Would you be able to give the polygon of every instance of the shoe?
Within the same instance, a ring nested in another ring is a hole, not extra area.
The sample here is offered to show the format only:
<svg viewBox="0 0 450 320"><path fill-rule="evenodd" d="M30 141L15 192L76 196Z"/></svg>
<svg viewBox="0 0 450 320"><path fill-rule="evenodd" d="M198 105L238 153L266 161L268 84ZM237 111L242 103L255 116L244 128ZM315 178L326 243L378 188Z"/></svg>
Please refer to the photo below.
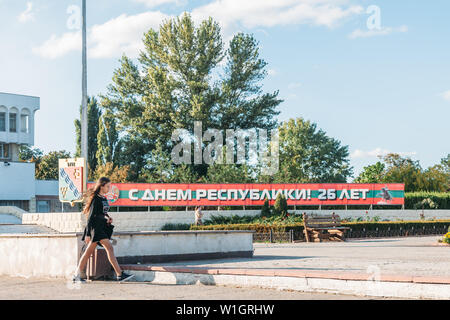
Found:
<svg viewBox="0 0 450 320"><path fill-rule="evenodd" d="M75 283L86 283L86 280L80 277L80 275L74 275L72 279L72 282Z"/></svg>
<svg viewBox="0 0 450 320"><path fill-rule="evenodd" d="M120 282L128 281L130 279L134 277L134 275L131 275L126 273L122 271L122 274L120 276L116 276L116 280Z"/></svg>

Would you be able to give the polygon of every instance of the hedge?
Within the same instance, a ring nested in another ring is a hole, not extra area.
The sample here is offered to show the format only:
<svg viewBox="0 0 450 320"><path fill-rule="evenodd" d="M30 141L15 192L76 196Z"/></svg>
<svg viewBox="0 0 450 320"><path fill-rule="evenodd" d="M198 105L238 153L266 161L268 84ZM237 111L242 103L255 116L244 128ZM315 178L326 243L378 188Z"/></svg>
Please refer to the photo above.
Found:
<svg viewBox="0 0 450 320"><path fill-rule="evenodd" d="M425 199L429 199L435 203L438 206L437 209L450 209L450 193L438 192L412 192L408 193L405 193L405 209L417 209L413 206ZM426 206L424 209L428 209Z"/></svg>
<svg viewBox="0 0 450 320"><path fill-rule="evenodd" d="M435 220L433 221L393 221L371 222L346 222L341 225L349 227L354 231L365 230L370 231L378 229L380 231L386 230L391 229L389 230L410 229L413 227L419 229L425 227L441 227L449 228L450 224L450 220ZM254 230L258 233L268 233L272 228L272 232L289 232L290 230L294 230L294 232L303 232L303 223L295 223L293 224L271 224L273 225L265 224L242 224L220 225L210 225L198 226L192 225L190 230Z"/></svg>

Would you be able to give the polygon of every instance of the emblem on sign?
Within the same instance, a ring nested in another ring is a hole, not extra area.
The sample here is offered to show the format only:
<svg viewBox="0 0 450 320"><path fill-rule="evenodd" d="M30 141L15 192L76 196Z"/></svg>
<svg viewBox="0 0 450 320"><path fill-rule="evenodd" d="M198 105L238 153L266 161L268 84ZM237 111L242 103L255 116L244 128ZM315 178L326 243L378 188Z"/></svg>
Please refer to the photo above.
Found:
<svg viewBox="0 0 450 320"><path fill-rule="evenodd" d="M77 158L75 159L59 159L59 200L62 202L68 202L72 203L82 201L82 196L85 189L84 173L85 165L85 158Z"/></svg>
<svg viewBox="0 0 450 320"><path fill-rule="evenodd" d="M117 201L119 197L119 188L117 186L113 185L112 184L111 188L110 192L109 192L105 195L110 204L111 204Z"/></svg>

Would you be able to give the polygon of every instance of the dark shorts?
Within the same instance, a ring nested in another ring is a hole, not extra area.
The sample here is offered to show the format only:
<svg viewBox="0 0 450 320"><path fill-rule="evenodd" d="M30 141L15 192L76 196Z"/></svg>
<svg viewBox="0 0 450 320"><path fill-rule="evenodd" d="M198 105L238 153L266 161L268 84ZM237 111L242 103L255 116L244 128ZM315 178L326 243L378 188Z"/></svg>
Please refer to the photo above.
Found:
<svg viewBox="0 0 450 320"><path fill-rule="evenodd" d="M106 219L102 218L97 218L92 221L92 225L89 231L90 231L91 237L91 241L96 242L100 244L99 241L105 239L110 239L110 235L108 235L108 228ZM83 236L82 240L83 242L88 232L85 229L85 233Z"/></svg>

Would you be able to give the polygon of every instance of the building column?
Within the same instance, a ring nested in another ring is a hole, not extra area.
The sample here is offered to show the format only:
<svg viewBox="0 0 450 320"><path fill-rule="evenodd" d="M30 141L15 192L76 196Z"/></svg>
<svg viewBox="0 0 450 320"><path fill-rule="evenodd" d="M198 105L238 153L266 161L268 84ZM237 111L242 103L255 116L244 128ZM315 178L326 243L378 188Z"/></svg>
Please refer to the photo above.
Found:
<svg viewBox="0 0 450 320"><path fill-rule="evenodd" d="M30 200L29 207L29 212L32 213L36 213L37 211L37 206L36 197L32 197Z"/></svg>

